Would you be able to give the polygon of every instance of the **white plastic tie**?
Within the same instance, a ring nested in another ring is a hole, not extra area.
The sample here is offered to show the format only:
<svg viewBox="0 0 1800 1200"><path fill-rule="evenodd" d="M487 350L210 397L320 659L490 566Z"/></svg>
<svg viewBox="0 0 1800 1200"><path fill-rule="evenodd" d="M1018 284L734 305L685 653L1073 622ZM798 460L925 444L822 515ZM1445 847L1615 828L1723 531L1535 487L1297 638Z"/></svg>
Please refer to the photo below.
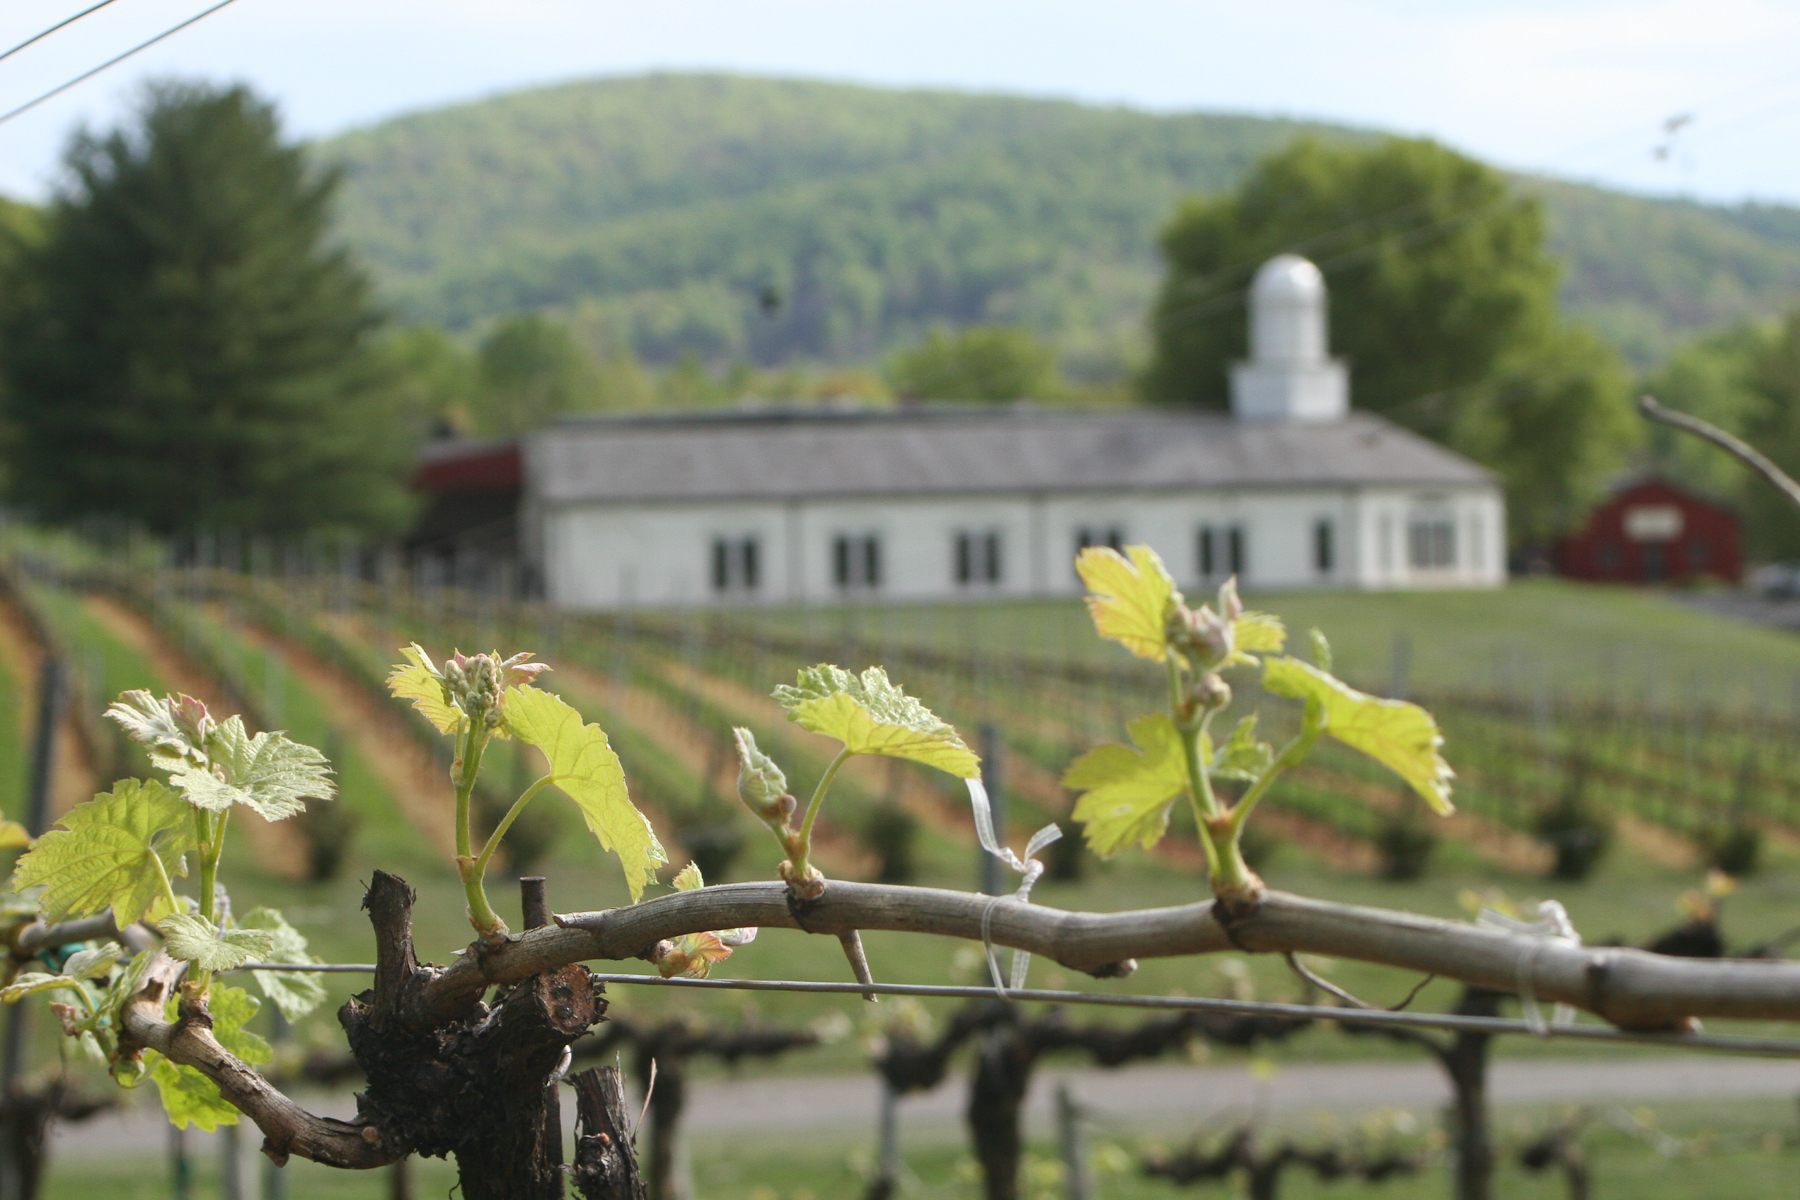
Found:
<svg viewBox="0 0 1800 1200"><path fill-rule="evenodd" d="M981 779L971 778L966 780L979 842L984 851L998 859L1021 876L1021 884L1010 898L1028 904L1031 891L1046 867L1036 856L1062 837L1062 830L1053 822L1036 831L1027 842L1023 856L1000 844L995 831L989 798ZM1010 897L999 895L989 899L982 912L981 929L984 949L995 989L1003 994L1009 989L1018 990L1026 985L1031 956L1027 951L1013 950L1008 983L1003 981L991 935L992 916L998 903Z"/></svg>
<svg viewBox="0 0 1800 1200"><path fill-rule="evenodd" d="M1554 1005L1550 1022L1546 1025L1537 1001L1531 979L1538 958L1544 949L1552 945L1582 946L1582 939L1562 905L1553 899L1539 902L1537 919L1528 921L1518 919L1485 907L1480 910L1476 923L1483 926L1500 929L1533 939L1529 947L1521 953L1516 972L1516 982L1526 1023L1536 1036L1548 1037L1553 1028L1572 1024L1577 1013L1572 1005L1560 1003Z"/></svg>

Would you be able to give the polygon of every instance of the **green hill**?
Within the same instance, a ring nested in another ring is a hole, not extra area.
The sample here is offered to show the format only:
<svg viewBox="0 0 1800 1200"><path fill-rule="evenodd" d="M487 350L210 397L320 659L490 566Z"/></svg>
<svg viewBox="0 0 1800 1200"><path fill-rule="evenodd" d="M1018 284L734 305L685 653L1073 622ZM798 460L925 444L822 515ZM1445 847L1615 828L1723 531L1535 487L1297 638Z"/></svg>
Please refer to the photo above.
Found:
<svg viewBox="0 0 1800 1200"><path fill-rule="evenodd" d="M1299 135L1369 139L1371 131L1295 121L1215 114L1162 115L1048 100L709 75L653 75L532 89L394 120L323 143L321 153L346 169L341 225L402 315L462 327L517 309L559 309L597 343L627 343L653 361L688 353L773 363L795 358L866 359L936 323L1017 322L1054 337L1078 375L1111 375L1139 351L1143 318L1159 273L1154 236L1182 194L1227 187L1261 156ZM1564 183L1523 181L1545 195L1572 305L1642 362L1661 356L1677 333L1785 307L1800 294L1800 211L1766 207L1734 209L1635 197Z"/></svg>

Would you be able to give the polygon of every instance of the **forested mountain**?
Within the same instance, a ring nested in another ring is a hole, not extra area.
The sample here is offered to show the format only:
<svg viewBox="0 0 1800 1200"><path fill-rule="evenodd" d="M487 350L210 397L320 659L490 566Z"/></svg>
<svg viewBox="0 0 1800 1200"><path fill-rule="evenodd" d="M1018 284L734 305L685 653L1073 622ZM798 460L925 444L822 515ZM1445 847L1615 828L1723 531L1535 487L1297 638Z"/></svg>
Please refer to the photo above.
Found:
<svg viewBox="0 0 1800 1200"><path fill-rule="evenodd" d="M556 309L598 347L628 346L652 361L696 352L705 358L867 360L939 323L1019 323L1054 339L1076 376L1116 375L1141 352L1145 315L1160 272L1155 236L1182 195L1231 185L1261 156L1300 135L1367 140L1372 132L1295 121L1205 114L1165 116L1057 101L708 75L655 75L539 88L397 119L320 144L319 153L346 169L339 224L401 316L461 327L519 309ZM1570 184L1520 181L1545 195L1571 305L1642 362L1660 357L1678 333L1788 306L1800 292L1800 211L1776 208L1731 209L1633 197ZM1323 257L1356 241L1348 229L1316 248Z"/></svg>

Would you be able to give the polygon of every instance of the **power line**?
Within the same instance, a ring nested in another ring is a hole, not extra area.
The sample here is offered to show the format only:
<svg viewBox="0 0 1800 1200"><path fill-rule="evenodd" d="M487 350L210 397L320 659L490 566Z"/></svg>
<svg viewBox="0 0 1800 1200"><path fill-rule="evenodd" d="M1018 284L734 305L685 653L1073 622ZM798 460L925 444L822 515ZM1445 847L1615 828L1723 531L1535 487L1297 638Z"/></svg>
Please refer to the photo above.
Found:
<svg viewBox="0 0 1800 1200"><path fill-rule="evenodd" d="M5 51L0 53L0 61L4 60L83 18L108 6L116 0L98 0L100 1L53 25Z"/></svg>
<svg viewBox="0 0 1800 1200"><path fill-rule="evenodd" d="M232 4L236 0L220 0L216 4L142 42L0 116L1 125L177 33Z"/></svg>
<svg viewBox="0 0 1800 1200"><path fill-rule="evenodd" d="M605 984L636 985L707 991L722 990L855 995L873 993L924 998L964 998L1244 1015L1501 1035L1529 1035L1543 1040L1560 1039L1775 1057L1800 1058L1800 1039L1652 1033L1589 1025L1537 1026L1524 1020L1220 998L1096 993L1054 989L998 989L980 986L789 980L667 978L634 973L591 973L594 980ZM375 964L246 963L235 970L306 971L344 973L374 973Z"/></svg>

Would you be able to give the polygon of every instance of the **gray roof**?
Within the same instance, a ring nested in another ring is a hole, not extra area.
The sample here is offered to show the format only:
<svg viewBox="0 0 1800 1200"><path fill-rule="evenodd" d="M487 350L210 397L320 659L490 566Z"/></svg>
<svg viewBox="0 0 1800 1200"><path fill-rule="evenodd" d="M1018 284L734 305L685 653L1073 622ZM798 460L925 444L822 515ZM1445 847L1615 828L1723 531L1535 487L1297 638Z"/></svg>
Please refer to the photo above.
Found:
<svg viewBox="0 0 1800 1200"><path fill-rule="evenodd" d="M1226 414L1148 410L1059 410L1020 405L1007 407L919 407L888 410L780 409L570 419L548 428L527 443L528 486L546 502L671 502L989 493L1165 491L1290 486L1487 486L1495 480L1483 467L1366 412L1329 422L1238 421Z"/></svg>

